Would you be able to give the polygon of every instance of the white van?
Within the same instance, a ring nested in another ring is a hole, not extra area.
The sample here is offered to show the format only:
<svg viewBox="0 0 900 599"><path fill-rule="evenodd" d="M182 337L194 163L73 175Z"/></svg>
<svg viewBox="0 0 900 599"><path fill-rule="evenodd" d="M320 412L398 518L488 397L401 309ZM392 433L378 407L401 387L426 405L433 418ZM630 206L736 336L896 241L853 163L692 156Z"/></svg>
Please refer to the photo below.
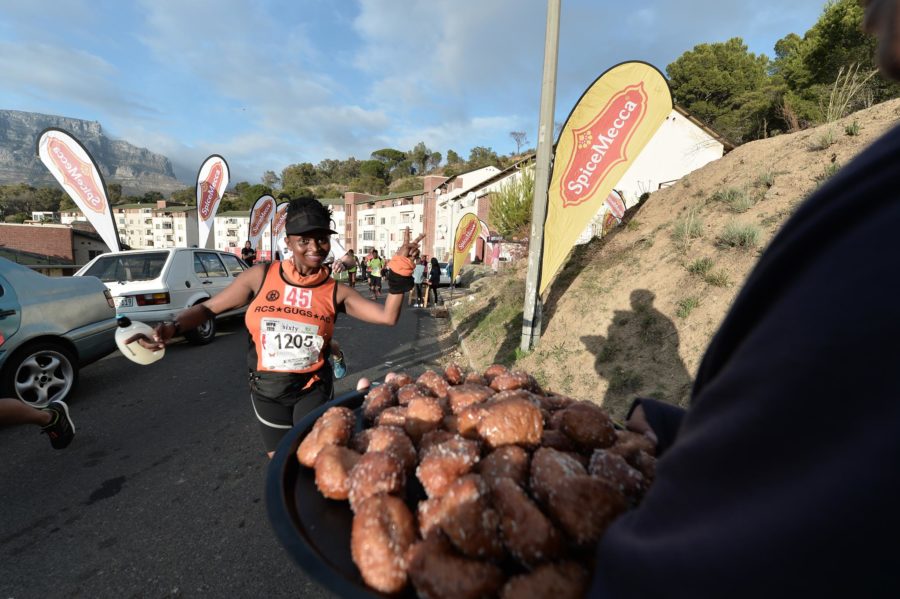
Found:
<svg viewBox="0 0 900 599"><path fill-rule="evenodd" d="M96 257L77 272L74 276L93 276L100 279L112 293L117 314L149 324L170 320L181 310L207 300L220 292L248 267L241 259L230 253L210 249L194 248L161 248L106 253ZM184 334L187 340L195 344L208 344L214 339L216 328L215 320L211 320L200 327ZM246 307L219 315L223 317L244 313Z"/></svg>

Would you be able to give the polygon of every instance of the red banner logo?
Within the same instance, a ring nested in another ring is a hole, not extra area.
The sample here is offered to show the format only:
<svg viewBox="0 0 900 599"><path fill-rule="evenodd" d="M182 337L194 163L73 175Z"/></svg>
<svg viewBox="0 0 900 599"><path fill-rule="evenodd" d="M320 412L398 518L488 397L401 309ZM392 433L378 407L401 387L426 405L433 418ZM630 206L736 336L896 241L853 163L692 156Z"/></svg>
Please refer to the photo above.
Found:
<svg viewBox="0 0 900 599"><path fill-rule="evenodd" d="M275 236L280 235L284 228L286 222L287 210L285 209L277 210L275 219L274 228L274 232Z"/></svg>
<svg viewBox="0 0 900 599"><path fill-rule="evenodd" d="M573 129L575 151L572 155L560 181L563 207L577 206L589 200L592 194L596 190L612 168L628 159L625 153L629 141L645 117L647 110L647 96L642 83L625 88L613 96L592 122L583 128Z"/></svg>
<svg viewBox="0 0 900 599"><path fill-rule="evenodd" d="M473 240L475 233L480 221L477 219L473 219L466 227L464 231L460 234L456 244L456 251L461 252L465 252L469 248L471 243Z"/></svg>
<svg viewBox="0 0 900 599"><path fill-rule="evenodd" d="M250 228L251 237L255 237L259 235L266 224L269 220L272 211L273 203L269 201L264 203L254 215L254 219L251 224L251 230Z"/></svg>
<svg viewBox="0 0 900 599"><path fill-rule="evenodd" d="M220 162L216 162L212 167L205 181L200 184L201 198L199 208L201 219L205 221L211 217L220 198L219 195L218 185L223 176L224 168Z"/></svg>
<svg viewBox="0 0 900 599"><path fill-rule="evenodd" d="M61 140L51 137L48 142L48 154L53 163L62 174L66 185L73 189L85 205L99 214L105 214L107 209L105 195L100 186L93 176L93 165L83 161Z"/></svg>
<svg viewBox="0 0 900 599"><path fill-rule="evenodd" d="M618 192L613 190L606 199L606 203L609 208L611 213L619 220L623 219L626 208L624 203Z"/></svg>

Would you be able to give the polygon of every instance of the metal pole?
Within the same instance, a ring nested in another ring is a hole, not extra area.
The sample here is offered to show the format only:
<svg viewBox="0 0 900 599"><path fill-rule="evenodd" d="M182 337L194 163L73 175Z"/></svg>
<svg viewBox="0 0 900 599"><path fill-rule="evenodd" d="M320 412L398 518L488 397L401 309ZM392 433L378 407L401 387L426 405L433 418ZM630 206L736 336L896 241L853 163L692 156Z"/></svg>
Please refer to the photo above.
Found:
<svg viewBox="0 0 900 599"><path fill-rule="evenodd" d="M547 191L549 185L555 99L560 9L561 0L548 0L545 48L541 94L540 115L535 170L535 179L531 229L522 332L520 347L522 351L529 351L540 334L540 320L541 308L538 287L543 250L544 230L547 208Z"/></svg>

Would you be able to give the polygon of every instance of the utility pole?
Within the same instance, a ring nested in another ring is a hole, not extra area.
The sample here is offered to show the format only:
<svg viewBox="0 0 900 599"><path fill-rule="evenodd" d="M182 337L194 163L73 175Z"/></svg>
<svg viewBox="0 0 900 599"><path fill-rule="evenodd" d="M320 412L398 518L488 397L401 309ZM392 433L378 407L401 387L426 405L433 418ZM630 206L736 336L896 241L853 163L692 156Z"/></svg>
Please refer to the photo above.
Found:
<svg viewBox="0 0 900 599"><path fill-rule="evenodd" d="M543 253L544 227L547 211L547 203L554 120L560 9L561 0L548 0L545 47L541 94L532 218L522 333L520 347L522 351L529 351L540 334L542 309L538 292L538 287Z"/></svg>

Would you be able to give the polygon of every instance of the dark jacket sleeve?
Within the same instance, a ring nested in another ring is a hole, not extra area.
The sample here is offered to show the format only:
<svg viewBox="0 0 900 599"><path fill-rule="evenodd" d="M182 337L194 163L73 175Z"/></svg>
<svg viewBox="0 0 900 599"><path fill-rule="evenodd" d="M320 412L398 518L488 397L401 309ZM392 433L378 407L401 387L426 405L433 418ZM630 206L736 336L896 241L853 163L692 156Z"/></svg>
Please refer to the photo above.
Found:
<svg viewBox="0 0 900 599"><path fill-rule="evenodd" d="M690 408L678 430L677 439L658 463L656 479L640 507L619 518L608 530L599 546L591 597L773 597L900 596L900 473L900 253L897 243L900 226L900 137L896 129L859 157L801 206L761 257L709 347L698 372Z"/></svg>

